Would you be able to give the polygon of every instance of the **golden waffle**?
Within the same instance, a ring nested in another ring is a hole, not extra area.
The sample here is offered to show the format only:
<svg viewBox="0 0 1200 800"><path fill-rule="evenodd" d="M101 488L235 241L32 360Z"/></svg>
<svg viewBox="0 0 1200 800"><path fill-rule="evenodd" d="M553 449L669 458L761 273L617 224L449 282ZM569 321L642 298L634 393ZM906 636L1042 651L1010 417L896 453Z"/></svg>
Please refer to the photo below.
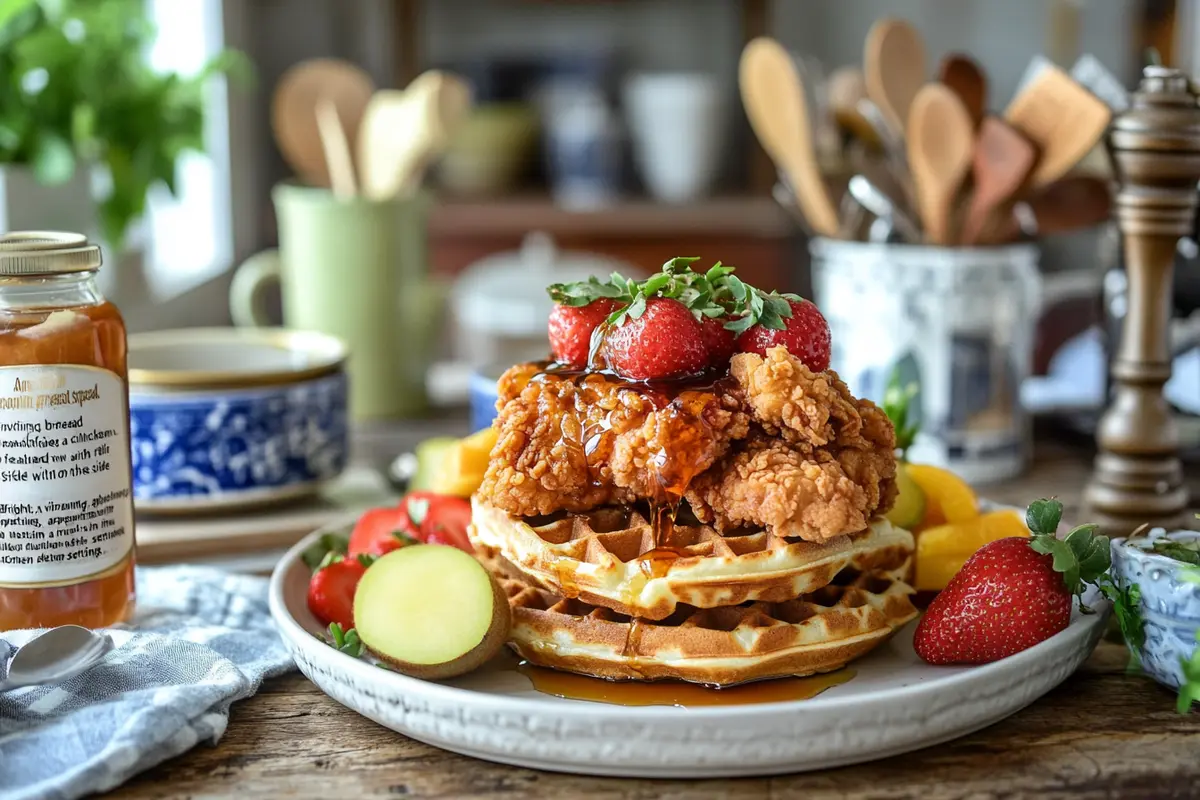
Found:
<svg viewBox="0 0 1200 800"><path fill-rule="evenodd" d="M510 645L522 657L536 665L610 679L623 680L675 679L722 686L756 680L833 671L869 652L918 615L909 598L913 591L901 578L907 563L891 571L861 572L851 567L841 571L829 585L796 599L778 603L750 602L735 607L698 609L680 605L670 617L657 622L639 620L573 599L566 599L515 579L500 578L514 611Z"/></svg>
<svg viewBox="0 0 1200 800"><path fill-rule="evenodd" d="M681 605L703 608L734 606L750 600L782 602L819 589L850 564L862 571L893 570L912 556L913 535L878 518L863 532L818 543L778 537L764 530L724 536L705 524L676 524L667 532L668 540L655 545L651 523L637 510L608 507L585 513L566 513L550 518L523 520L514 517L475 497L470 539L483 560L509 562L533 585L565 597L647 620L666 619Z"/></svg>

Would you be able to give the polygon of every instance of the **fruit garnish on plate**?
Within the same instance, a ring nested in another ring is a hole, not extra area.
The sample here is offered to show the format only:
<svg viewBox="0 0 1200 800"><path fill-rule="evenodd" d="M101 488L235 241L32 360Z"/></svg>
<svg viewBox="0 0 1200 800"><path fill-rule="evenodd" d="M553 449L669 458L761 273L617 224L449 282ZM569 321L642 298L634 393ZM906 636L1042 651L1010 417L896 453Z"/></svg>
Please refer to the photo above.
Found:
<svg viewBox="0 0 1200 800"><path fill-rule="evenodd" d="M417 469L410 483L410 489L468 498L477 490L483 479L490 453L498 438L498 432L493 428L485 428L464 438L439 437L423 441L415 449Z"/></svg>
<svg viewBox="0 0 1200 800"><path fill-rule="evenodd" d="M934 600L919 623L913 639L916 654L929 664L981 664L999 660L1033 646L1068 628L1074 600L1079 597L1082 611L1091 611L1082 605L1082 595L1087 585L1099 585L1106 579L1111 559L1108 538L1095 533L1096 525L1079 525L1061 539L1055 535L1062 516L1062 504L1055 500L1039 500L1029 505L1025 521L1033 536L1002 538L984 545L973 555Z"/></svg>
<svg viewBox="0 0 1200 800"><path fill-rule="evenodd" d="M830 336L828 325L815 305L793 294L769 293L744 283L734 273L734 268L718 262L704 273L692 270L699 258L681 257L668 261L661 271L640 282L615 274L605 283L594 277L587 281L551 285L547 291L556 303L548 324L552 354L558 364L574 368L601 367L634 381L677 379L702 373L709 368L726 369L734 352L752 352L764 356L770 347L782 346L816 373L829 366Z"/></svg>
<svg viewBox="0 0 1200 800"><path fill-rule="evenodd" d="M307 598L309 609L324 625L336 624L347 633L356 627L353 612L354 599L361 579L378 558L395 550L420 544L447 545L467 553L473 552L466 530L470 522L470 505L462 498L426 492L411 492L403 497L396 506L370 509L361 514L349 537L333 533L324 534L301 556L312 571Z"/></svg>
<svg viewBox="0 0 1200 800"><path fill-rule="evenodd" d="M417 544L390 553L377 560L363 576L354 599L353 613L357 635L369 651L400 673L433 680L453 677L473 670L495 655L508 639L512 618L507 597L493 576L476 559L456 548Z"/></svg>

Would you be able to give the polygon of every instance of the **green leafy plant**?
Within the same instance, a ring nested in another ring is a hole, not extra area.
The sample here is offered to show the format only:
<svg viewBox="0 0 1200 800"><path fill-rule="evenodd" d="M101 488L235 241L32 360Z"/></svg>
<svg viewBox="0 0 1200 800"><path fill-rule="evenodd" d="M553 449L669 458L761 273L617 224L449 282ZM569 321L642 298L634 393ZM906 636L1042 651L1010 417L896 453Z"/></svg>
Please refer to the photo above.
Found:
<svg viewBox="0 0 1200 800"><path fill-rule="evenodd" d="M901 460L905 460L907 451L914 441L919 431L919 423L909 421L911 403L920 388L914 381L903 385L898 363L893 369L883 397L882 408L895 429L896 445Z"/></svg>
<svg viewBox="0 0 1200 800"><path fill-rule="evenodd" d="M112 247L120 249L131 224L145 212L147 192L159 183L175 194L177 161L184 153L204 150L204 90L209 79L219 73L245 78L251 74L249 64L240 54L225 51L192 77L162 73L151 68L145 56L156 35L143 0L0 0L0 163L28 165L39 183L54 185L69 181L77 168L99 167L106 176L106 187L98 197L101 231Z"/></svg>

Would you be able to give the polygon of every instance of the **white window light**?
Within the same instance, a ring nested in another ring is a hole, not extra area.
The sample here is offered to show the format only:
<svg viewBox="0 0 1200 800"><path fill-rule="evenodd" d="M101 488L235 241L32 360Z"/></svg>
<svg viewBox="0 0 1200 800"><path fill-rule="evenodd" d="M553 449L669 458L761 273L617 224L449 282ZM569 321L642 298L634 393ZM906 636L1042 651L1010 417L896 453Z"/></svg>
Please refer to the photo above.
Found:
<svg viewBox="0 0 1200 800"><path fill-rule="evenodd" d="M229 120L226 81L218 76L206 86L205 127L205 154L189 153L180 158L177 165L176 197L163 186L154 187L149 195L142 236L132 236L133 242L143 240L145 272L151 293L159 299L168 299L184 292L230 268L233 254ZM147 0L149 12L159 32L148 56L152 68L190 76L224 48L223 0Z"/></svg>

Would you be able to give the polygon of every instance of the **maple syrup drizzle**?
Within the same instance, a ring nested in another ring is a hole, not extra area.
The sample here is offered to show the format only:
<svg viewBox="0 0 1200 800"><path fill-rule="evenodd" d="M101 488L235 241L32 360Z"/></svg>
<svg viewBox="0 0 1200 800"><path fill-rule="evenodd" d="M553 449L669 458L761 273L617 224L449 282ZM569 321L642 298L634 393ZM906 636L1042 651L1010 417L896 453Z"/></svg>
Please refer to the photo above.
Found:
<svg viewBox="0 0 1200 800"><path fill-rule="evenodd" d="M538 692L562 698L627 706L673 706L686 708L706 706L729 706L805 700L810 699L831 688L849 682L856 674L853 670L843 668L834 672L799 678L783 678L719 688L671 680L648 682L612 681L548 669L521 662L516 669L530 680Z"/></svg>
<svg viewBox="0 0 1200 800"><path fill-rule="evenodd" d="M686 550L672 546L675 521L686 491L702 466L701 455L709 446L715 434L706 418L715 393L727 391L732 381L727 372L709 372L677 380L639 382L627 380L607 369L600 353L603 334L593 338L589 354L589 368L578 368L551 362L538 362L529 380L538 382L569 381L576 387L573 400L580 424L577 430L563 430L562 442L581 458L591 486L601 486L597 465L605 464L612 454L614 433L614 408L596 418L589 387L595 381L617 384L619 391L635 392L650 403L657 412L665 412L660 422L663 427L661 436L668 444L655 453L647 467L653 467L655 483L650 501L651 549L637 557L638 567L647 579L666 577L675 559L689 555ZM647 624L632 617L622 653L628 658L636 659ZM555 565L559 584L566 597L577 597L579 593L573 566Z"/></svg>

